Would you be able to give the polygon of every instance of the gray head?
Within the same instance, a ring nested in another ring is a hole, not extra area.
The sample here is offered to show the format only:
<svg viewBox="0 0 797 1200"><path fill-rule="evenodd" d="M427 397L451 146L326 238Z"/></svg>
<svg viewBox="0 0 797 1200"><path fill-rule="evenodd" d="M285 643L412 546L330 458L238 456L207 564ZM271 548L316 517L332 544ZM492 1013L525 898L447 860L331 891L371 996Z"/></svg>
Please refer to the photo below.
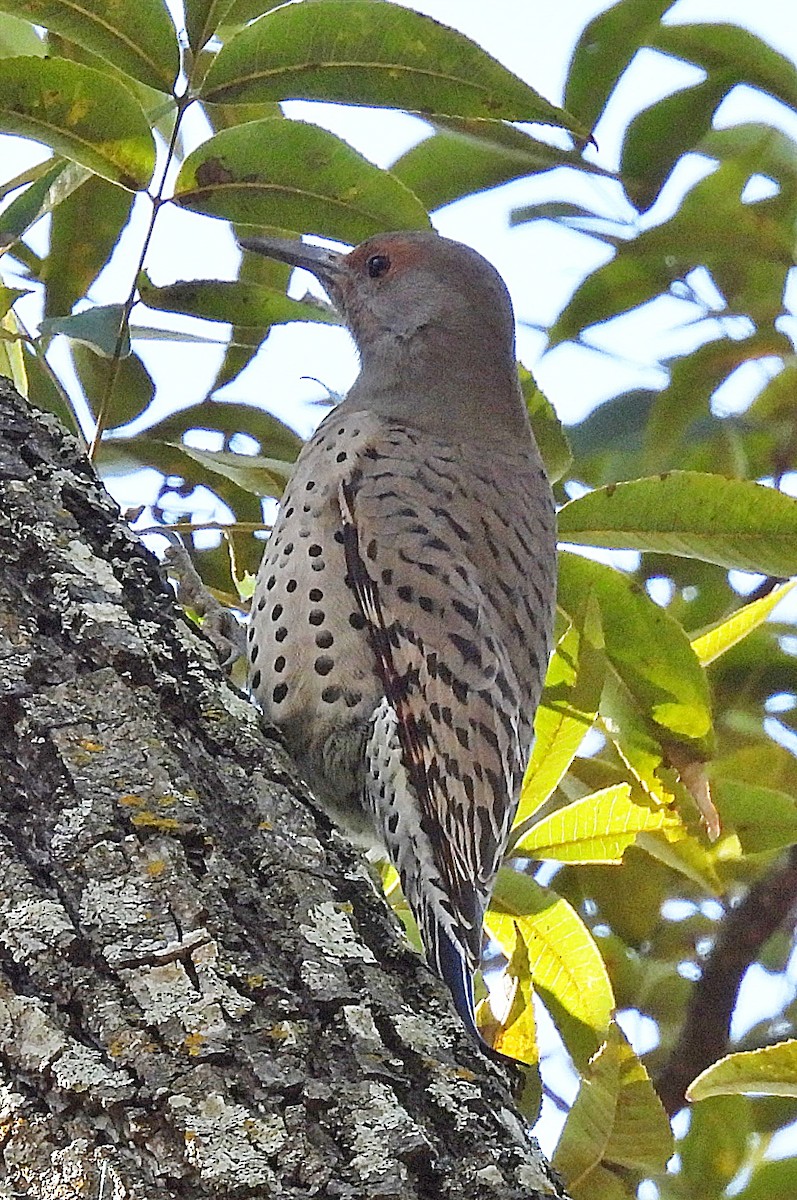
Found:
<svg viewBox="0 0 797 1200"><path fill-rule="evenodd" d="M459 425L478 436L515 436L529 433L518 385L514 352L514 319L510 296L497 270L472 248L427 231L377 234L347 254L275 237L240 239L242 247L311 271L324 286L352 332L360 354L362 372L345 403L349 409L367 408L431 429L445 429L449 434Z"/></svg>

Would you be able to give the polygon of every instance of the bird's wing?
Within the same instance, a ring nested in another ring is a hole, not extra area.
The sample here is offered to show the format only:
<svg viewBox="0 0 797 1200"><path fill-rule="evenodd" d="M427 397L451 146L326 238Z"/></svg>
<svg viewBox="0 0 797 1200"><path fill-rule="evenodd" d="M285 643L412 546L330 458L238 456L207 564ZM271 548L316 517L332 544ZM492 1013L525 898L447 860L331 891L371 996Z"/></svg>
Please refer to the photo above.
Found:
<svg viewBox="0 0 797 1200"><path fill-rule="evenodd" d="M443 512L435 480L412 452L406 457L390 448L341 483L339 497L348 581L364 617L385 700L373 715L366 789L432 960L445 950L435 944L441 922L462 946L472 968L480 959L482 920L512 821L526 753L519 730L520 688L492 618L491 606L468 555L467 503L452 498Z"/></svg>

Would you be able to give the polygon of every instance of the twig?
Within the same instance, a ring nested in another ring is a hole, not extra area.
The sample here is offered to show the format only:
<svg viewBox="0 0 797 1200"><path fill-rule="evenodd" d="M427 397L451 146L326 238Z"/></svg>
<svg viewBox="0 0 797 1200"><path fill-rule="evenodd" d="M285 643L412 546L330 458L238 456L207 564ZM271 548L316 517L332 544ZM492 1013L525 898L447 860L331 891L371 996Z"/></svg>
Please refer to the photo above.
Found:
<svg viewBox="0 0 797 1200"><path fill-rule="evenodd" d="M667 1063L656 1082L657 1090L667 1112L672 1115L683 1106L686 1089L699 1073L727 1053L731 1019L743 976L766 942L793 915L797 901L797 847L793 847L788 854L770 873L753 885L737 906L729 910L724 919L699 981L694 986L681 1033Z"/></svg>

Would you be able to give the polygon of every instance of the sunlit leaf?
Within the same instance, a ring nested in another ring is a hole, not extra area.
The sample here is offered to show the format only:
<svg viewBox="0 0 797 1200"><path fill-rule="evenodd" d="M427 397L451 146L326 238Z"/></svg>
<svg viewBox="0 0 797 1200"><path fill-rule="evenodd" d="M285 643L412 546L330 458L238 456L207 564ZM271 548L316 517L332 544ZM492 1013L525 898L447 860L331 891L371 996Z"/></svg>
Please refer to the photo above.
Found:
<svg viewBox="0 0 797 1200"><path fill-rule="evenodd" d="M52 58L17 57L3 60L0 75L0 131L34 139L111 181L133 191L148 186L155 165L155 147L149 123L141 107L124 85L111 76L69 60Z"/></svg>
<svg viewBox="0 0 797 1200"><path fill-rule="evenodd" d="M732 1054L721 1059L699 1075L687 1089L687 1099L692 1102L718 1095L751 1094L764 1095L797 1096L797 1040L788 1040L774 1045L751 1051Z"/></svg>
<svg viewBox="0 0 797 1200"><path fill-rule="evenodd" d="M21 341L15 339L19 330L13 310L8 309L0 319L0 333L11 335L10 337L0 337L0 376L5 376L10 379L19 393L23 396L28 396L28 381Z"/></svg>
<svg viewBox="0 0 797 1200"><path fill-rule="evenodd" d="M592 936L575 911L567 902L529 877L505 868L499 874L491 906L486 916L485 927L508 957L513 953L517 931L525 942L534 986L549 1007L575 1060L582 1063L593 1053L606 1031L614 1004L613 994L606 969Z"/></svg>
<svg viewBox="0 0 797 1200"><path fill-rule="evenodd" d="M535 733L533 750L525 773L515 825L516 836L523 833L525 824L554 791L573 760L583 739L596 717L605 674L605 662L599 609L593 598L589 595L578 620L570 625L557 644L549 664L543 695L535 717Z"/></svg>
<svg viewBox="0 0 797 1200"><path fill-rule="evenodd" d="M495 1049L529 1066L537 1066L539 1062L533 1004L533 991L531 981L531 971L527 948L523 938L518 931L515 940L515 945L506 967L505 978L509 983L513 995L510 1007L493 1040L493 1045Z"/></svg>
<svg viewBox="0 0 797 1200"><path fill-rule="evenodd" d="M384 229L428 228L428 216L419 201L398 180L374 166L336 136L314 125L277 118L247 123L218 133L192 152L182 166L175 188L175 201L182 206L243 224L272 227L322 235L354 244ZM323 5L310 4L316 12Z"/></svg>
<svg viewBox="0 0 797 1200"><path fill-rule="evenodd" d="M555 1153L553 1164L567 1179L574 1198L603 1195L602 1191L593 1189L595 1185L594 1172L601 1166L622 1177L625 1171L655 1174L663 1171L673 1149L672 1136L667 1116L644 1067L633 1053L617 1025L613 1024L606 1041L588 1066Z"/></svg>
<svg viewBox="0 0 797 1200"><path fill-rule="evenodd" d="M692 639L692 646L699 660L704 666L714 661L758 627L767 619L783 598L797 586L797 580L792 580L759 599L739 608L729 617L724 619Z"/></svg>
<svg viewBox="0 0 797 1200"><path fill-rule="evenodd" d="M587 545L658 552L698 558L725 567L785 577L797 572L797 499L776 490L753 482L691 472L674 471L661 476L622 483L596 490L566 504L559 512L559 534L564 540Z"/></svg>
<svg viewBox="0 0 797 1200"><path fill-rule="evenodd" d="M0 282L0 318L4 317L16 300L22 296L30 293L31 289L23 289L5 286Z"/></svg>
<svg viewBox="0 0 797 1200"><path fill-rule="evenodd" d="M513 847L513 855L535 859L588 863L620 863L626 849L635 842L639 832L664 831L671 835L683 828L677 816L662 808L635 802L630 784L623 783L588 796L557 810L533 825Z"/></svg>
<svg viewBox="0 0 797 1200"><path fill-rule="evenodd" d="M308 99L399 108L422 113L550 123L587 135L586 130L563 110L551 104L461 34L411 10L392 4L374 4L369 0L325 0L321 3L283 5L258 19L225 44L207 73L201 93L206 102L259 102L269 100Z"/></svg>

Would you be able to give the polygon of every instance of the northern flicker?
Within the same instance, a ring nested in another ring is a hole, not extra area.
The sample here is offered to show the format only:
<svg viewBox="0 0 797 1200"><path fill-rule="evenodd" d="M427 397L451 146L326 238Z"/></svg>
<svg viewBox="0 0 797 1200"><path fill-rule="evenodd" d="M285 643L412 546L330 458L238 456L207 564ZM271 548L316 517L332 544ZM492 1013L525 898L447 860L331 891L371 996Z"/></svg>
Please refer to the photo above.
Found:
<svg viewBox="0 0 797 1200"><path fill-rule="evenodd" d="M514 318L508 291L495 269L472 249L427 231L377 235L345 254L299 242L268 238L241 239L242 247L311 271L325 287L356 340L362 370L346 398L327 416L299 456L259 570L248 633L249 678L267 719L279 728L310 787L331 816L357 841L386 849L417 922L429 964L442 977L469 1032L482 1043L474 1019L472 975L481 958L483 919L515 813L551 644L556 575L555 518L552 496L519 389L514 348Z"/></svg>

